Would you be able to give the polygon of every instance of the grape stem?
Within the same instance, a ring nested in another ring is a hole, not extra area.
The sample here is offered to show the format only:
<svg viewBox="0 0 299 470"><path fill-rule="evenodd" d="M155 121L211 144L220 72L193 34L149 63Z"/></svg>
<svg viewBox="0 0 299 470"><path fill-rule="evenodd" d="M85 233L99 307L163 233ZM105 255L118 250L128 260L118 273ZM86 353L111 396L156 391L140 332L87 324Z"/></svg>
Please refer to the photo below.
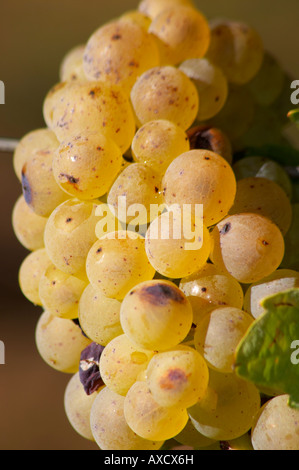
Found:
<svg viewBox="0 0 299 470"><path fill-rule="evenodd" d="M19 142L19 140L15 139L0 138L0 152L14 152Z"/></svg>

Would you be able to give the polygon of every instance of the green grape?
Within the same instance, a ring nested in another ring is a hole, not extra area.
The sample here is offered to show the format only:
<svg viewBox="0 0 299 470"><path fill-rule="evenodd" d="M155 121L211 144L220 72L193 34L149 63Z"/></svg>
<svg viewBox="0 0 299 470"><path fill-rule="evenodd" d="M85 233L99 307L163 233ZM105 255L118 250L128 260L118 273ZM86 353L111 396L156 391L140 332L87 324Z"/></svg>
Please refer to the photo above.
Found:
<svg viewBox="0 0 299 470"><path fill-rule="evenodd" d="M64 397L64 409L69 422L75 431L84 438L88 440L94 441L94 439L91 431L90 420L90 415L92 406L98 394L97 392L89 396L86 394L80 380L78 371L69 381L65 390Z"/></svg>
<svg viewBox="0 0 299 470"><path fill-rule="evenodd" d="M197 325L194 339L194 343L197 350L206 360L209 367L219 372L226 373L232 373L235 356L235 352L238 345L250 326L253 322L253 318L247 313L238 308L231 307L229 306L215 309L202 318Z"/></svg>
<svg viewBox="0 0 299 470"><path fill-rule="evenodd" d="M279 269L269 276L250 286L249 287L246 292L244 302L244 309L251 314L254 318L258 318L265 311L261 305L261 301L270 296L284 291L290 289L299 287L299 272L287 269Z"/></svg>
<svg viewBox="0 0 299 470"><path fill-rule="evenodd" d="M45 246L50 259L56 267L67 274L86 277L85 268L86 257L93 244L96 240L95 227L98 221L98 218L95 213L98 205L88 201L80 201L73 199L67 201L56 208L48 219L45 230Z"/></svg>
<svg viewBox="0 0 299 470"><path fill-rule="evenodd" d="M228 213L231 215L245 213L254 213L266 217L278 226L283 235L287 233L291 225L292 219L292 208L291 203L285 192L279 185L269 179L258 177L250 177L242 179L237 182L237 190L234 204Z"/></svg>
<svg viewBox="0 0 299 470"><path fill-rule="evenodd" d="M143 282L139 284L127 294L122 303L120 314L120 319L123 330L129 339L139 347L150 350L158 351L173 348L183 341L191 329L193 316L192 312L192 308L187 298L174 283L166 280L153 280L151 281Z"/></svg>
<svg viewBox="0 0 299 470"><path fill-rule="evenodd" d="M39 285L40 279L45 270L52 264L47 253L45 249L41 248L29 254L23 261L20 267L19 272L19 282L20 288L24 296L31 302L36 305L42 306L42 303L39 294Z"/></svg>
<svg viewBox="0 0 299 470"><path fill-rule="evenodd" d="M64 319L54 316L45 311L40 317L36 327L36 343L37 349L41 357L49 366L58 371L70 374L78 373L81 353L91 342L91 341L83 335L79 326L75 324L72 320Z"/></svg>
<svg viewBox="0 0 299 470"><path fill-rule="evenodd" d="M284 240L279 228L268 219L257 214L238 214L227 217L216 226L211 234L213 243L213 248L211 254L211 261L218 267L227 271L236 279L240 282L246 284L250 284L260 280L274 272L280 265L284 255Z"/></svg>
<svg viewBox="0 0 299 470"><path fill-rule="evenodd" d="M176 65L187 59L204 57L208 49L210 41L210 31L208 22L201 12L188 6L173 5L162 11L153 20L148 31L157 38L161 60L161 64L166 65Z"/></svg>
<svg viewBox="0 0 299 470"><path fill-rule="evenodd" d="M60 142L67 142L71 137L89 134L101 134L113 140L118 146L122 152L126 152L129 148L135 133L135 121L133 112L128 98L119 86L107 84L99 81L89 82L74 81L72 82L65 82L53 88L46 97L44 105L44 116L48 125L55 133Z"/></svg>
<svg viewBox="0 0 299 470"><path fill-rule="evenodd" d="M84 55L84 71L89 80L98 80L115 85L119 85L129 94L137 78L149 69L160 65L159 51L154 38L150 35L137 23L118 20L109 23L101 27L93 33L87 44Z"/></svg>
<svg viewBox="0 0 299 470"><path fill-rule="evenodd" d="M100 345L105 346L113 339L123 333L120 323L120 312L121 302L115 299L110 299L104 296L100 291L89 284L84 291L80 299L78 308L79 310L79 320L81 327L87 336L93 341Z"/></svg>
<svg viewBox="0 0 299 470"><path fill-rule="evenodd" d="M167 168L172 161L181 154L190 150L190 143L187 135L182 129L172 122L160 119L148 122L138 130L132 142L132 149L133 157L136 162L145 164L160 174L164 174Z"/></svg>
<svg viewBox="0 0 299 470"><path fill-rule="evenodd" d="M289 395L280 395L269 400L261 409L255 421L252 431L252 443L254 450L262 450L266 451L273 450L299 450L299 410L292 408L288 405Z"/></svg>
<svg viewBox="0 0 299 470"><path fill-rule="evenodd" d="M73 80L87 81L86 75L85 75L83 67L83 58L86 45L80 45L73 48L66 54L61 63L60 68L60 81L62 82L75 81Z"/></svg>
<svg viewBox="0 0 299 470"><path fill-rule="evenodd" d="M124 414L124 406L125 398L111 391L107 386L98 393L91 410L90 419L91 430L94 438L101 450L159 450L162 446L164 442L144 439L131 430L126 421Z"/></svg>
<svg viewBox="0 0 299 470"><path fill-rule="evenodd" d="M183 430L188 421L188 415L186 409L178 407L163 407L156 403L146 383L139 381L134 384L130 389L124 401L124 413L127 424L131 428L133 432L145 439L162 440L167 440L172 438Z"/></svg>
<svg viewBox="0 0 299 470"><path fill-rule="evenodd" d="M106 346L101 356L100 363L100 371L101 377L106 386L112 391L125 397L131 387L136 381L139 374L146 370L149 362L154 355L154 351L138 348L124 333L110 341Z"/></svg>
<svg viewBox="0 0 299 470"><path fill-rule="evenodd" d="M178 204L182 206L185 204L203 204L203 222L208 227L217 223L227 215L230 208L232 207L236 193L236 182L234 174L229 164L219 155L207 150L192 150L177 157L169 166L164 176L162 184L165 203L168 205Z"/></svg>
<svg viewBox="0 0 299 470"><path fill-rule="evenodd" d="M86 265L88 279L95 289L99 290L106 296L120 300L124 298L128 291L143 281L153 279L155 272L149 262L145 250L145 239L135 232L123 231L109 233L96 242L91 248L87 256Z"/></svg>
<svg viewBox="0 0 299 470"><path fill-rule="evenodd" d="M85 282L71 275L65 273L56 268L54 265L50 265L41 276L39 284L39 294L43 307L51 314L60 318L73 319L78 318L78 304L81 296L86 286Z"/></svg>
<svg viewBox="0 0 299 470"><path fill-rule="evenodd" d="M115 215L121 222L132 225L134 220L136 226L146 224L152 220L156 212L151 210L152 205L158 205L162 203L161 186L161 178L159 174L143 163L134 163L125 168L115 181L109 192L107 201Z"/></svg>
<svg viewBox="0 0 299 470"><path fill-rule="evenodd" d="M191 150L208 150L213 152L221 156L231 165L233 160L232 152L233 152L231 143L226 134L219 129L205 125L200 125L192 128L187 132L189 138Z"/></svg>
<svg viewBox="0 0 299 470"><path fill-rule="evenodd" d="M191 59L187 60L180 65L180 68L195 84L199 94L200 106L197 118L198 121L204 121L213 117L218 114L223 107L228 97L228 84L227 79L222 70L213 64L208 59L205 58L201 59Z"/></svg>
<svg viewBox="0 0 299 470"><path fill-rule="evenodd" d="M252 81L247 84L256 102L261 106L271 106L278 98L282 92L285 80L285 74L283 70L278 62L269 52L265 52L263 62L258 74L254 77Z"/></svg>
<svg viewBox="0 0 299 470"><path fill-rule="evenodd" d="M38 158L43 158L48 154L52 155L58 147L59 143L55 135L51 130L47 129L39 129L31 132L25 135L19 142L15 150L13 158L13 162L14 168L16 175L21 182L22 180L22 170L24 166L27 161L34 157Z"/></svg>
<svg viewBox="0 0 299 470"><path fill-rule="evenodd" d="M193 425L190 418L184 429L177 435L173 438L178 442L183 445L191 446L195 450L202 450L202 448L207 447L215 443L215 441L204 436L197 431Z"/></svg>
<svg viewBox="0 0 299 470"><path fill-rule="evenodd" d="M188 210L181 210L173 206L170 212L165 212L154 220L150 225L146 234L145 245L147 256L149 261L153 267L159 274L168 278L177 279L190 275L201 268L206 262L210 254L211 248L210 236L200 217L195 217Z"/></svg>
<svg viewBox="0 0 299 470"><path fill-rule="evenodd" d="M249 382L241 380L234 374L227 374L216 372L210 369L210 387L214 391L216 398L216 403L210 406L204 401L199 403L187 410L192 422L198 432L211 439L228 441L240 437L250 430L253 424L254 419L260 408L260 395L256 387Z"/></svg>
<svg viewBox="0 0 299 470"><path fill-rule="evenodd" d="M150 18L153 19L159 15L164 10L174 6L193 6L193 0L142 0L139 5L139 11Z"/></svg>
<svg viewBox="0 0 299 470"><path fill-rule="evenodd" d="M150 121L161 119L169 120L185 130L191 126L197 115L199 107L199 97L195 86L192 82L183 72L176 68L171 66L166 66L162 67L156 67L146 72L138 78L132 89L131 95L131 99L138 123L139 127Z"/></svg>
<svg viewBox="0 0 299 470"><path fill-rule="evenodd" d="M89 135L73 137L66 143L62 143L53 159L53 174L58 185L66 192L72 196L84 200L89 200L101 197L108 191L111 185L121 169L122 159L121 151L113 141L101 134Z"/></svg>
<svg viewBox="0 0 299 470"><path fill-rule="evenodd" d="M212 263L207 263L202 269L185 278L181 279L180 284L180 288L187 297L191 304L193 309L193 323L197 325L200 320L208 313L218 307L223 307L227 306L234 307L238 309L242 309L244 298L243 290L240 284L234 278L218 269Z"/></svg>
<svg viewBox="0 0 299 470"><path fill-rule="evenodd" d="M259 34L251 27L241 22L231 21L219 19L215 20L210 23L211 31L211 40L209 49L206 57L213 63L222 69L230 82L240 85L246 84L257 75L262 65L264 54L263 42Z"/></svg>
<svg viewBox="0 0 299 470"><path fill-rule="evenodd" d="M292 183L290 178L284 168L276 162L265 157L253 156L251 157L246 157L234 163L233 168L235 175L237 180L250 177L257 177L266 178L276 183L284 190L290 200L292 196Z"/></svg>
<svg viewBox="0 0 299 470"><path fill-rule="evenodd" d="M299 255L298 244L299 222L299 203L297 203L292 205L293 218L291 226L288 232L285 237L285 254L281 266L286 268L295 269L299 271Z"/></svg>
<svg viewBox="0 0 299 470"><path fill-rule="evenodd" d="M38 215L33 212L27 204L25 200L23 195L19 197L14 206L12 214L12 224L14 232L19 242L26 248L31 251L33 251L44 247L44 232L47 219Z"/></svg>
<svg viewBox="0 0 299 470"><path fill-rule="evenodd" d="M138 25L143 28L147 33L151 23L151 21L148 17L139 11L137 10L130 10L122 15L119 19L120 21L127 22L133 22L133 23Z"/></svg>
<svg viewBox="0 0 299 470"><path fill-rule="evenodd" d="M179 407L188 408L196 404L205 394L208 386L209 378L209 373L207 365L202 356L192 348L185 346L178 346L174 349L156 354L151 360L147 368L147 385L154 399L159 405L167 407Z"/></svg>
<svg viewBox="0 0 299 470"><path fill-rule="evenodd" d="M223 107L219 113L207 122L208 125L221 129L228 137L233 144L245 134L250 128L254 121L256 108L255 109L255 104L251 94L247 88L240 86L234 86L230 85L227 99Z"/></svg>

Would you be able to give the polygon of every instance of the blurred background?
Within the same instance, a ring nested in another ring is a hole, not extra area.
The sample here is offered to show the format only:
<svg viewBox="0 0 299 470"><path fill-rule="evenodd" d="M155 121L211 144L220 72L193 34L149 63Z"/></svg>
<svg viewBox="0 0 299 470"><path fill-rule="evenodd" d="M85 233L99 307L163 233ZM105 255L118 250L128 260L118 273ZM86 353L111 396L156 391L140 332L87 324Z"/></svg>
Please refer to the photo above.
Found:
<svg viewBox="0 0 299 470"><path fill-rule="evenodd" d="M31 305L21 294L18 285L18 272L20 264L28 253L16 240L11 227L11 214L14 203L21 193L21 188L12 168L12 155L1 153L0 158L0 200L1 216L0 245L1 253L0 286L1 292L0 311L0 338L6 345L6 365L0 365L0 450L91 450L97 448L94 444L84 440L73 431L66 418L63 407L64 390L70 377L50 369L39 356L35 348L34 333L41 310ZM18 139L30 131L45 126L42 116L42 103L47 92L58 80L59 67L63 57L71 48L86 41L99 26L126 11L136 8L138 0L47 0L0 0L0 78L5 84L6 105L0 105L0 136ZM299 18L299 0L240 0L196 0L196 4L208 18L220 17L243 20L256 28L263 38L265 46L281 63L284 69L295 79L299 79L299 42L297 38L297 30Z"/></svg>

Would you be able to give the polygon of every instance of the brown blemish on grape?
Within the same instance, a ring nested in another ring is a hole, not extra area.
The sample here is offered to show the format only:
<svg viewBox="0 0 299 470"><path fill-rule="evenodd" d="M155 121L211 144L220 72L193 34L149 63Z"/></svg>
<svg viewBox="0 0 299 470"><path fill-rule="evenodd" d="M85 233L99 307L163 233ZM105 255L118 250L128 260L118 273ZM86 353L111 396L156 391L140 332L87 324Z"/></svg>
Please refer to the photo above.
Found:
<svg viewBox="0 0 299 470"><path fill-rule="evenodd" d="M227 223L227 225L226 223L220 232L221 235L224 235L228 233L231 229L232 228L231 223Z"/></svg>
<svg viewBox="0 0 299 470"><path fill-rule="evenodd" d="M174 368L169 370L166 376L162 377L160 380L160 387L165 390L170 390L178 388L181 384L183 384L187 382L187 376L184 371L178 368Z"/></svg>
<svg viewBox="0 0 299 470"><path fill-rule="evenodd" d="M79 182L79 178L74 178L76 177L66 174L62 173L58 176L61 178L66 178L70 184L77 184Z"/></svg>
<svg viewBox="0 0 299 470"><path fill-rule="evenodd" d="M140 296L149 303L157 306L162 305L167 305L170 301L176 302L181 304L186 302L184 295L177 288L170 285L159 283L157 283L152 285L143 287L140 292Z"/></svg>

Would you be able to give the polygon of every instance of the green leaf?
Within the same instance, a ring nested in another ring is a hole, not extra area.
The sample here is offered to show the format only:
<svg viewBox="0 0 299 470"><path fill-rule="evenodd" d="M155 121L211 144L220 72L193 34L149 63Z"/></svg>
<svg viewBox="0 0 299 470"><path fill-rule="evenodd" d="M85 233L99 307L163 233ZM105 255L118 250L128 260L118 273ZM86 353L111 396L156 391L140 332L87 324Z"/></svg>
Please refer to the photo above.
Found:
<svg viewBox="0 0 299 470"><path fill-rule="evenodd" d="M252 382L261 388L267 389L274 394L290 394L289 406L299 409L299 295L299 287L275 295L265 299L262 304L265 310L264 314L255 321L237 348L235 364L235 372L242 378ZM298 341L296 345L293 341Z"/></svg>
<svg viewBox="0 0 299 470"><path fill-rule="evenodd" d="M295 123L299 126L299 109L296 109L292 110L288 113L288 117L291 121Z"/></svg>

